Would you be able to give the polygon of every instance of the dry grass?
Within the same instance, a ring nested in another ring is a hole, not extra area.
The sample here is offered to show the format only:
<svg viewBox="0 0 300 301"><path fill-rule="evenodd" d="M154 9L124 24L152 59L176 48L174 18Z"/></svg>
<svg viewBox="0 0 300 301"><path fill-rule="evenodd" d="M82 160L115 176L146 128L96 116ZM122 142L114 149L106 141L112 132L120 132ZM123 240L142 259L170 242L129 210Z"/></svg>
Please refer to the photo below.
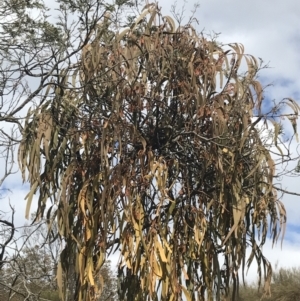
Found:
<svg viewBox="0 0 300 301"><path fill-rule="evenodd" d="M271 290L271 297L263 297L262 289L258 289L257 285L253 284L251 285L247 284L243 287L240 288L240 294L239 301L252 301L261 300L284 301L296 301L300 300L300 267L296 268L292 268L288 269L286 268L282 268L274 272L272 279Z"/></svg>

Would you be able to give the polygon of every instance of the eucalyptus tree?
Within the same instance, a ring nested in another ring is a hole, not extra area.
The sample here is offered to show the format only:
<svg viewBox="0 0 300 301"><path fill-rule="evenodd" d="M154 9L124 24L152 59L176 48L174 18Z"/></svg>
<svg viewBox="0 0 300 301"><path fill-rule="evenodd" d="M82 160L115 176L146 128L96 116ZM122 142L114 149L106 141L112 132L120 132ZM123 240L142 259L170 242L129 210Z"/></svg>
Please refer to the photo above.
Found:
<svg viewBox="0 0 300 301"><path fill-rule="evenodd" d="M22 140L19 150L19 159L24 181L30 181L30 190L27 196L27 215L34 195L38 197L38 216L47 216L51 228L51 216L55 216L63 249L58 267L57 276L61 297L65 292L62 277L75 259L77 281L75 300L94 300L101 290L95 278L104 261L117 251L120 255L118 274L120 300L211 300L235 299L239 285L239 270L243 271L257 260L259 279L264 279L265 293L269 291L272 268L262 249L269 229L274 244L285 226L286 214L283 203L279 200L274 182L276 167L271 155L275 151L286 160L287 150L281 140L280 109L287 103L293 110L289 117L295 126L299 108L293 99L283 100L268 112L263 111L265 102L263 89L256 76L262 65L254 56L245 53L243 45L236 43L223 45L196 32L191 22L178 26L170 16L163 16L156 4L149 4L142 10L141 14L126 27L120 28L112 10L106 11L85 38L76 59L57 71L49 82L48 89L41 97L42 101L28 112L22 133ZM274 123L274 131L269 135L266 124ZM246 258L247 247L250 251Z"/></svg>
<svg viewBox="0 0 300 301"><path fill-rule="evenodd" d="M105 13L113 8L117 11L121 9L120 5L112 6L95 0L83 1L71 1L59 0L52 4L52 8L47 7L43 0L5 0L0 2L0 32L1 36L0 49L0 154L5 166L1 172L0 186L8 175L15 171L14 166L15 161L14 148L20 141L20 134L23 130L23 125L28 109L39 107L45 100L45 90L49 89L53 83L59 86L64 84L54 80L58 78L62 68L69 68L73 63L78 61L80 53L88 41L91 34ZM129 1L123 1L124 6Z"/></svg>
<svg viewBox="0 0 300 301"><path fill-rule="evenodd" d="M55 2L39 0L2 0L0 4L0 137L0 163L1 167L0 174L1 203L0 222L0 269L10 264L15 264L14 255L22 255L22 247L17 241L20 235L20 230L16 228L14 221L14 208L10 217L6 218L7 214L4 203L8 199L2 192L12 187L3 183L10 175L17 172L16 159L16 149L22 138L23 127L29 107L32 111L41 106L46 101L45 92L54 85L63 86L60 75L62 68L70 68L74 62L76 63L91 34L105 13L113 9L116 16L122 8L130 5L129 1L120 1L113 6L96 0L84 1L69 1L59 0ZM26 295L19 294L19 298L35 298L37 295ZM8 286L9 294L14 294L13 288ZM22 270L22 279L26 282L26 276ZM49 3L53 8L46 7Z"/></svg>
<svg viewBox="0 0 300 301"><path fill-rule="evenodd" d="M14 164L15 160L14 155L14 148L19 141L22 119L22 109L36 97L41 90L29 85L30 79L37 78L40 71L43 70L45 75L47 67L42 58L42 53L47 46L54 44L54 39L47 29L48 24L44 15L46 8L41 1L31 1L5 0L0 2L0 32L1 36L0 47L0 122L1 126L0 133L0 156L3 167L0 176L0 187L8 176L16 170ZM42 75L41 81L45 80ZM35 10L35 15L32 14Z"/></svg>

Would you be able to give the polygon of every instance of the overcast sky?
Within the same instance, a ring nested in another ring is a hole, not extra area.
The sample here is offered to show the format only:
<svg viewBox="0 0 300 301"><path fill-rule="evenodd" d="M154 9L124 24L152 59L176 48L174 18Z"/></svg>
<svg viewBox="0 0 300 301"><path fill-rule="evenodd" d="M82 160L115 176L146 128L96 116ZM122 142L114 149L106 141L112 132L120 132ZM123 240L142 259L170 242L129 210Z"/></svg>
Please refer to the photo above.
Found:
<svg viewBox="0 0 300 301"><path fill-rule="evenodd" d="M220 34L218 40L224 44L234 42L242 43L245 47L245 52L261 58L271 67L261 72L260 77L264 85L273 84L266 90L265 97L270 101L274 99L278 101L285 97L292 97L299 102L300 96L299 90L300 84L299 68L300 64L300 23L299 19L300 7L300 2L293 0L278 1L280 0L251 1L231 0L202 0L195 16L199 22L197 29L208 34L215 32ZM282 250L279 243L272 249L270 242L266 243L264 250L267 257L274 265L277 261L280 266L289 267L300 266L300 197L284 195L283 200L287 210L288 218L287 231ZM14 191L9 196L17 211L17 222L20 226L24 223L25 205L24 198L28 191L26 187L20 185L20 175L16 174L7 180L6 185ZM300 178L284 178L281 183L282 188L300 193ZM169 14L172 2L164 0L160 4L164 14ZM186 21L193 7L192 3L187 3L185 9ZM252 282L255 278L255 266L249 271L249 278ZM184 3L183 1L177 1L177 8L180 10ZM292 147L296 154L297 143L293 142ZM8 200L0 200L2 204Z"/></svg>

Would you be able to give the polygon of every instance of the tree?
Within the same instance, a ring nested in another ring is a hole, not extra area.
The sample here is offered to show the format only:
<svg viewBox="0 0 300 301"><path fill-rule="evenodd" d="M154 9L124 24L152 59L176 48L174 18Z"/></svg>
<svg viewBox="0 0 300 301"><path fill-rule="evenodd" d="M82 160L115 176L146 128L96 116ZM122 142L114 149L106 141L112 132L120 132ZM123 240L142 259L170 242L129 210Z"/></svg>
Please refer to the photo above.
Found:
<svg viewBox="0 0 300 301"><path fill-rule="evenodd" d="M58 243L51 244L51 241L47 235L47 228L45 222L31 226L26 224L22 230L23 243L21 238L10 245L11 248L4 265L1 273L0 284L2 299L15 301L20 300L41 300L58 301L59 299L55 277L55 268L57 264L57 260L59 253Z"/></svg>
<svg viewBox="0 0 300 301"><path fill-rule="evenodd" d="M0 294L1 300L18 301L28 300L51 301L57 301L61 300L58 293L55 276L53 272L58 262L52 260L51 256L46 252L44 248L41 249L37 246L33 248L27 248L16 258L5 265L0 274ZM100 272L97 276L99 279L99 285L102 286L102 294L96 297L96 301L117 301L117 286L116 279L111 269L110 263L106 261L101 268ZM72 301L73 300L73 293L71 290L74 286L71 279L67 281L68 294L65 300ZM66 281L65 276L63 281Z"/></svg>
<svg viewBox="0 0 300 301"><path fill-rule="evenodd" d="M58 301L60 300L57 288L56 271L61 247L59 241L53 239L57 233L57 229L54 224L51 230L52 233L47 233L47 225L44 220L35 225L25 225L23 231L23 235L24 242L20 252L17 251L6 261L0 274L0 299L14 301L25 300ZM97 276L99 284L103 287L103 293L95 300L100 301L116 301L117 285L116 278L111 269L110 262L105 262ZM65 301L74 301L73 291L76 279L70 274L68 279L63 275L63 280L68 292Z"/></svg>
<svg viewBox="0 0 300 301"><path fill-rule="evenodd" d="M23 122L27 116L26 112L30 107L33 109L41 106L45 100L44 94L54 83L57 87L64 86L63 82L52 80L57 79L62 80L58 73L64 68L72 67L72 61L76 61L78 56L88 41L88 37L95 29L99 21L112 6L108 4L94 0L86 1L56 1L61 13L57 23L51 22L46 5L42 0L6 0L0 2L0 31L1 35L0 48L0 154L1 166L0 183L1 193L4 189L4 180L15 171L15 148L20 142L20 137L23 130ZM0 272L4 275L1 281L5 291L5 298L37 298L45 287L38 282L39 288L33 290L26 285L27 278L33 278L24 271L24 264L26 260L31 260L33 256L39 257L38 251L33 247L23 249L18 243L13 218L4 219L1 211L0 223L1 231L0 254ZM118 11L130 4L129 1L120 1L114 7ZM70 20L70 10L75 18ZM47 261L51 256L47 253ZM13 281L18 278L17 283Z"/></svg>
<svg viewBox="0 0 300 301"><path fill-rule="evenodd" d="M51 67L47 65L48 61L43 55L45 50L51 46L54 55L57 47L59 35L51 36L51 26L46 20L45 14L46 9L42 2L38 0L29 1L13 0L5 0L0 2L0 32L1 36L0 49L0 122L1 126L0 133L0 147L1 161L5 168L2 167L0 185L2 186L4 179L13 172L14 162L14 153L15 147L20 141L20 132L22 129L22 118L25 114L21 111L35 98L46 84L47 86L47 76ZM28 81L38 78L40 73L40 83L38 89ZM36 17L32 17L33 11L36 13Z"/></svg>
<svg viewBox="0 0 300 301"><path fill-rule="evenodd" d="M27 115L27 109L38 107L43 104L46 98L44 92L54 84L59 88L64 82L53 82L53 79L62 79L59 75L63 68L72 68L72 61L77 61L78 57L92 32L105 13L111 9L111 5L94 0L84 1L72 1L58 0L56 3L61 13L57 17L59 22L53 23L48 14L49 9L42 0L3 0L0 4L0 31L1 37L0 48L0 159L3 165L0 175L0 188L9 174L15 172L15 148L20 142L20 137L23 130L23 122ZM120 5L115 5L118 11L130 1L124 0ZM70 16L70 11L75 16L74 21Z"/></svg>
<svg viewBox="0 0 300 301"><path fill-rule="evenodd" d="M278 187L274 183L276 165L270 154L276 149L280 157L289 160L290 152L281 141L280 111L286 103L295 111L289 116L296 134L296 123L299 107L293 99L284 99L268 112L264 112L263 90L256 76L262 66L253 56L245 54L243 46L236 43L223 46L216 41L197 34L191 23L177 26L171 17L163 16L155 4L145 6L139 17L120 31L112 8L100 16L99 21L85 38L76 62L62 67L51 80L43 102L28 113L19 150L19 159L24 181L28 180L31 186L27 199L29 206L35 192L39 199L37 216L50 216L53 212L58 224L59 235L64 241L57 274L59 280L64 272L67 276L74 261L77 284L74 300L93 300L99 291L95 277L106 259L117 249L122 254L118 270L120 300L183 300L205 300L235 298L239 287L238 269L250 266L255 258L259 267L259 283L262 277L261 265L264 269L265 293L269 292L272 268L262 251L270 223L270 232L275 244L287 219L284 206L277 196ZM275 124L273 134L265 130L267 122ZM62 281L58 281L61 297L66 291ZM244 74L238 71L244 61L248 68ZM246 247L252 250L246 262Z"/></svg>
<svg viewBox="0 0 300 301"><path fill-rule="evenodd" d="M15 230L14 221L14 211L12 208L12 217L11 221L4 219L2 215L3 211L0 211L1 215L0 216L0 238L1 236L0 245L0 272L2 268L6 261L7 252L6 248L9 246L12 241L14 237Z"/></svg>
<svg viewBox="0 0 300 301"><path fill-rule="evenodd" d="M51 36L53 34L51 25L47 22L45 14L46 9L42 2L38 0L31 0L27 1L19 0L4 0L0 2L0 33L1 37L0 46L0 162L1 166L0 177L0 196L2 203L6 197L6 192L10 190L4 185L5 180L11 175L17 172L16 163L16 146L20 143L20 139L22 128L22 120L26 114L24 110L28 104L32 105L32 101L47 84L47 77L52 71L48 69L47 60L43 57L45 49L50 47L54 54L58 43L59 35ZM7 250L16 247L16 231L14 223L14 210L10 205L11 211L11 216L6 218L7 212L0 211L0 231L1 236L0 247L0 271L10 258ZM29 81L38 77L39 70L41 83L37 89ZM32 17L33 10L37 15Z"/></svg>

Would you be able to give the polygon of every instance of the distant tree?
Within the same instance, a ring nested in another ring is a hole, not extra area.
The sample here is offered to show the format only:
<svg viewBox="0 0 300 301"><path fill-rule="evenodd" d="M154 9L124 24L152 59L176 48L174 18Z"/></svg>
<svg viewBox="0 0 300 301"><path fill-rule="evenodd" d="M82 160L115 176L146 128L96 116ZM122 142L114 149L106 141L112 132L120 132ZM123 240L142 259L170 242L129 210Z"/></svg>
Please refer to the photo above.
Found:
<svg viewBox="0 0 300 301"><path fill-rule="evenodd" d="M22 301L26 299L29 300L41 300L58 301L60 300L57 286L56 271L59 258L60 246L57 240L53 240L53 234L56 235L57 231L53 225L51 236L47 235L47 226L45 222L41 222L37 225L31 226L25 226L23 235L24 245L21 252L14 254L5 264L0 274L0 300ZM101 268L97 277L99 284L102 288L102 294L95 301L116 301L117 289L116 275L111 270L110 262L106 262ZM76 278L70 272L68 278L63 274L64 284L68 293L64 301L74 301L74 292L76 285ZM75 267L68 269L75 274Z"/></svg>
<svg viewBox="0 0 300 301"><path fill-rule="evenodd" d="M3 192L8 189L3 185L6 178L17 171L15 163L16 147L19 143L25 119L31 115L26 113L30 107L37 108L45 102L44 94L54 85L62 88L64 84L59 74L62 68L69 68L76 61L83 48L89 41L89 36L94 32L103 16L113 8L119 10L130 5L130 1L119 1L113 6L98 0L76 1L57 0L56 4L60 12L56 21L52 22L48 9L43 0L2 0L0 4L0 146L0 197L4 198ZM18 240L21 231L15 229L14 220L14 210L8 218L6 212L0 212L0 293L4 300L34 300L43 299L56 300L58 296L54 274L54 266L50 265L51 269L46 271L43 263L53 263L53 259L57 260L59 256L53 257L51 253L53 245L46 250L47 244L33 245L27 245L31 241L27 239L25 244L20 244ZM44 238L48 235L46 229Z"/></svg>
<svg viewBox="0 0 300 301"><path fill-rule="evenodd" d="M10 253L19 252L14 221L14 208L5 213L3 203L8 202L7 193L11 190L4 183L7 178L12 174L17 172L16 159L16 147L20 141L23 119L26 114L24 110L29 102L32 106L32 99L38 95L46 83L47 79L47 72L52 73L51 68L47 69L49 60L45 59L44 55L44 51L50 44L53 51L56 46L60 36L55 32L51 32L52 28L46 19L45 13L47 9L42 1L38 0L31 0L27 1L19 0L1 0L0 5L0 115L0 196L1 201L0 222L0 271L11 258ZM35 81L39 75L40 74L41 85L36 89L30 80Z"/></svg>
<svg viewBox="0 0 300 301"><path fill-rule="evenodd" d="M25 225L22 234L23 242L19 239L14 248L11 248L8 258L1 272L0 283L0 293L6 296L5 300L42 300L46 298L46 300L57 301L59 300L55 270L59 254L57 248L57 244L51 245L44 236L47 232L45 228L45 223L41 223L33 226Z"/></svg>
<svg viewBox="0 0 300 301"><path fill-rule="evenodd" d="M26 249L18 256L8 262L1 271L0 282L0 294L4 300L41 300L45 298L52 301L59 301L58 291L56 288L56 283L53 272L53 267L51 264L51 258L37 247L33 249Z"/></svg>
<svg viewBox="0 0 300 301"><path fill-rule="evenodd" d="M20 132L22 129L22 118L27 114L23 111L27 104L31 102L34 96L38 95L47 81L47 76L51 71L51 67L47 65L48 61L45 57L43 53L48 46L53 50L58 47L59 34L51 31L51 26L47 21L45 16L46 8L41 0L31 0L27 1L19 0L4 0L0 2L0 33L1 37L0 44L0 158L1 162L0 181L0 189L5 179L10 174L17 171L15 164L15 148L20 141ZM34 84L29 81L34 81L40 76L40 86L36 89Z"/></svg>
<svg viewBox="0 0 300 301"><path fill-rule="evenodd" d="M13 241L15 232L14 217L15 212L12 207L11 210L11 220L6 219L6 215L5 212L0 211L0 272L7 259L7 248L9 248L11 242Z"/></svg>
<svg viewBox="0 0 300 301"><path fill-rule="evenodd" d="M117 288L118 288L117 283L117 277L116 273L112 270L111 263L108 261L103 264L100 270L100 272L98 276L99 282L101 289L101 293L96 299L96 301L116 301L120 299L118 299Z"/></svg>

